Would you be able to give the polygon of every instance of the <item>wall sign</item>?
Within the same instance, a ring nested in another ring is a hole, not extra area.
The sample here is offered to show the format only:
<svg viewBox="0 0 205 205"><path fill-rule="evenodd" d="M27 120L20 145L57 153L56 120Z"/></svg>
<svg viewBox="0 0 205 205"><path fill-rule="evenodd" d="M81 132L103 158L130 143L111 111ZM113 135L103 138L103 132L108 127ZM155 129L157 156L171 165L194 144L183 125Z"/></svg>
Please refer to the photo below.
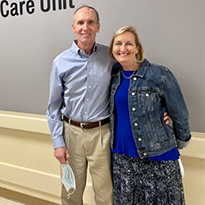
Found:
<svg viewBox="0 0 205 205"><path fill-rule="evenodd" d="M29 14L33 14L34 13L36 9L34 0L20 1L18 3L16 2L10 2L6 0L2 0L0 3L0 11L1 17L5 18L9 16L16 17L22 15L26 14L25 13ZM39 8L42 12L46 12L58 10L64 10L69 8L73 8L76 6L73 4L73 0L39 0Z"/></svg>

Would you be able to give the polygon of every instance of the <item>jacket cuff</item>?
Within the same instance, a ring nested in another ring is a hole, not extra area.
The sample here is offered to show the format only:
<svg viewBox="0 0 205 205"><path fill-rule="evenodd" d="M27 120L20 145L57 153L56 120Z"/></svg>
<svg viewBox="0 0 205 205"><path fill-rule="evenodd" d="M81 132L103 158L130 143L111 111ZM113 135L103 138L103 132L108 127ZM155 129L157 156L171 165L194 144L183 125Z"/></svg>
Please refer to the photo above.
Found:
<svg viewBox="0 0 205 205"><path fill-rule="evenodd" d="M182 141L178 139L177 140L177 148L182 149L186 147L188 147L186 146L190 143L191 139L191 134L190 137L188 141Z"/></svg>

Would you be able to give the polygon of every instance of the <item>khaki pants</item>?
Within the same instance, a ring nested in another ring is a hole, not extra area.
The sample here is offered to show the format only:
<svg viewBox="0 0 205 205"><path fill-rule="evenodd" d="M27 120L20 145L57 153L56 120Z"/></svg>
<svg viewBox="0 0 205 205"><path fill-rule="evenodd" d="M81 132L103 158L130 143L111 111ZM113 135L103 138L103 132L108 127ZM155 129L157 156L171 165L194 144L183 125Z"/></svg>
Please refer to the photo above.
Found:
<svg viewBox="0 0 205 205"><path fill-rule="evenodd" d="M110 136L109 123L103 126L91 129L84 130L76 126L71 125L65 122L64 125L64 136L69 155L69 163L74 173L76 181L76 191L71 195L70 199L66 199L67 193L63 185L62 188L62 193L61 195L62 205L83 205L83 194L86 184L87 168L89 163L89 171L92 179L92 183L96 204L97 205L113 205L113 191L111 173L111 166L110 143Z"/></svg>

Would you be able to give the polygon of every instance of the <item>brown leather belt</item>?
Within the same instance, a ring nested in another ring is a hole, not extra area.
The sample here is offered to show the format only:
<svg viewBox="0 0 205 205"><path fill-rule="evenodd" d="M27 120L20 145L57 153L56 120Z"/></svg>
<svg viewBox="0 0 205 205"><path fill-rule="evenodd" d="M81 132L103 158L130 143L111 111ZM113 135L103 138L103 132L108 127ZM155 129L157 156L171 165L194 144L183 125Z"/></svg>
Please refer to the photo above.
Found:
<svg viewBox="0 0 205 205"><path fill-rule="evenodd" d="M90 129L105 125L106 124L110 122L110 118L107 118L103 120L94 122L81 122L75 121L66 117L66 116L63 117L64 121L65 121L70 124L76 126L77 126L83 129Z"/></svg>

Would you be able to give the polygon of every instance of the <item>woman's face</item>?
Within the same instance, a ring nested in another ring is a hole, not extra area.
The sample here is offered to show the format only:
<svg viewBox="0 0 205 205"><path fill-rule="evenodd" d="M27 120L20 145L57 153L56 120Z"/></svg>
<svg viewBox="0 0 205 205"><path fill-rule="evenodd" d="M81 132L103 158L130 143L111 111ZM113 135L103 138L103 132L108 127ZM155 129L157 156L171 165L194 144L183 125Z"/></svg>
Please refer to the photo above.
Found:
<svg viewBox="0 0 205 205"><path fill-rule="evenodd" d="M125 32L119 35L120 36L115 37L113 44L112 52L116 60L122 65L130 65L134 63L136 63L136 55L138 52L138 47L136 46L135 39L134 35L130 32Z"/></svg>

